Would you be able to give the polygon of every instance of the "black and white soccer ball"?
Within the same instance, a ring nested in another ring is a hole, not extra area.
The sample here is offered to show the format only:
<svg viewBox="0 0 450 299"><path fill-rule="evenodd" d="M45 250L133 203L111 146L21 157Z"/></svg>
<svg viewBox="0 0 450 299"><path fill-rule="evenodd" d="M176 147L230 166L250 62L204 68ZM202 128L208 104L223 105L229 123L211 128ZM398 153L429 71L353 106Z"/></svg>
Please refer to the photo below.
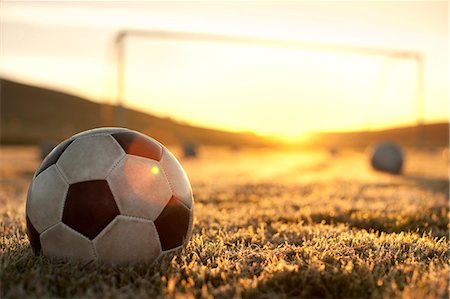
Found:
<svg viewBox="0 0 450 299"><path fill-rule="evenodd" d="M380 142L373 147L371 151L370 157L370 161L373 168L377 170L394 174L401 174L404 162L404 155L402 150L399 145L392 142Z"/></svg>
<svg viewBox="0 0 450 299"><path fill-rule="evenodd" d="M42 253L49 257L75 261L89 262L97 260L110 264L126 264L140 262L152 262L165 253L177 250L186 245L192 232L194 202L191 187L187 176L180 164L167 148L155 140L143 134L123 128L99 128L80 133L60 143L45 159L36 171L28 192L26 207L27 232L33 249L36 254Z"/></svg>

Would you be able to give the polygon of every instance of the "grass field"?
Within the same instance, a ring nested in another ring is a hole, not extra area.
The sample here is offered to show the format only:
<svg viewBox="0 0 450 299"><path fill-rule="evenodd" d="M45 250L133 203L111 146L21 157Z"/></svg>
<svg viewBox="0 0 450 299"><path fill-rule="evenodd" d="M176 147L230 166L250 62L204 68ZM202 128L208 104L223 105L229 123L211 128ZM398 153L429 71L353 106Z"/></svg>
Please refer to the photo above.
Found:
<svg viewBox="0 0 450 299"><path fill-rule="evenodd" d="M367 163L367 157L361 152L347 150L333 156L327 152L272 152L265 150L231 150L223 148L202 149L198 159L181 161L190 176L196 202L194 234L188 246L177 256L167 256L151 266L143 264L126 267L111 267L94 264L85 266L54 261L33 255L25 232L24 207L27 189L34 171L39 162L37 148L2 148L0 154L0 202L1 224L0 297L109 297L113 298L196 297L255 297L259 298L300 297L367 297L448 298L449 260L449 207L448 161L437 151L419 152L407 151L407 164L403 175L395 176L374 172Z"/></svg>

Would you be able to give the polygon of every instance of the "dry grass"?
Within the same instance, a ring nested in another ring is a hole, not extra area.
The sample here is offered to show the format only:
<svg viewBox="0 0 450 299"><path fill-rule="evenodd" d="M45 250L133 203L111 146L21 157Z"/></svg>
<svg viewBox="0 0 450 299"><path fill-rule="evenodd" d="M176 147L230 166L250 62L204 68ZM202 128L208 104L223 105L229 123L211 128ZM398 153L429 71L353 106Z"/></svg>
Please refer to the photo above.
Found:
<svg viewBox="0 0 450 299"><path fill-rule="evenodd" d="M438 152L421 153L409 151L405 174L401 176L392 176L374 172L367 166L364 154L356 152L343 152L336 158L325 153L273 152L251 150L204 149L199 159L182 161L191 178L196 200L196 223L193 237L187 248L177 256L167 256L152 266L143 264L126 267L69 264L33 256L25 234L24 213L24 202L28 185L37 162L35 149L9 149L1 151L0 223L1 237L0 283L1 297L145 297L256 297L260 298L289 297L374 297L447 298L449 269L448 210L449 188L446 163Z"/></svg>

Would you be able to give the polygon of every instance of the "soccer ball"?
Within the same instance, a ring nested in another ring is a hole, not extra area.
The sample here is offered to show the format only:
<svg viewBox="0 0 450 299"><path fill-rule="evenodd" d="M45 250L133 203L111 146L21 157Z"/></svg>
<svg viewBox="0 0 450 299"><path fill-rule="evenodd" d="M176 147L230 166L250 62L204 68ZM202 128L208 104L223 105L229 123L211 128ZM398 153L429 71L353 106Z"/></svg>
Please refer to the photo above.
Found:
<svg viewBox="0 0 450 299"><path fill-rule="evenodd" d="M165 253L178 250L187 244L192 232L194 203L191 187L187 176L180 164L168 149L152 138L137 132L122 128L99 128L80 133L60 143L44 160L37 170L28 191L26 210L27 233L35 254L42 252L45 256L74 261L88 262L97 260L109 264L126 264L140 262L152 262Z"/></svg>
<svg viewBox="0 0 450 299"><path fill-rule="evenodd" d="M390 142L382 142L377 144L376 144L372 150L371 157L371 164L374 169L394 174L399 174L402 170L404 160L404 156L402 151L400 147L394 143Z"/></svg>

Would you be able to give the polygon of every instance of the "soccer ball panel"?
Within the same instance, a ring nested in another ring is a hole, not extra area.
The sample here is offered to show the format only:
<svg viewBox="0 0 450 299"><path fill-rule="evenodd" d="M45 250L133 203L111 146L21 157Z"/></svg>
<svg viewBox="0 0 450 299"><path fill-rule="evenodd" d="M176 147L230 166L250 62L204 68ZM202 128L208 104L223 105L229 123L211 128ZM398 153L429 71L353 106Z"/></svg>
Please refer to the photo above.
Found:
<svg viewBox="0 0 450 299"><path fill-rule="evenodd" d="M102 128L97 128L84 131L77 134L72 137L74 138L78 138L86 136L97 135L108 135L119 132L125 132L129 131L128 129L117 127L100 127Z"/></svg>
<svg viewBox="0 0 450 299"><path fill-rule="evenodd" d="M148 137L132 131L125 132L120 132L112 134L113 138L115 138L120 145L127 154L134 155L151 159L159 161L161 158L163 147L159 143L152 139Z"/></svg>
<svg viewBox="0 0 450 299"><path fill-rule="evenodd" d="M70 185L67 195L62 218L62 222L83 235L91 239L95 238L120 212L106 180L95 180L93 181L86 181Z"/></svg>
<svg viewBox="0 0 450 299"><path fill-rule="evenodd" d="M95 259L95 255L92 243L89 239L62 223L59 223L45 231L40 236L43 254L49 257L55 257L67 260L67 259L88 262Z"/></svg>
<svg viewBox="0 0 450 299"><path fill-rule="evenodd" d="M41 250L41 246L39 233L35 228L31 222L28 216L26 218L27 231L27 235L30 241L31 246L35 255L39 254Z"/></svg>
<svg viewBox="0 0 450 299"><path fill-rule="evenodd" d="M192 205L193 201L192 190L187 176L180 164L177 160L168 150L164 149L161 160L160 159L160 164L167 178L172 189L173 195L179 199L190 209Z"/></svg>
<svg viewBox="0 0 450 299"><path fill-rule="evenodd" d="M57 163L70 184L88 180L98 180L105 179L114 166L122 159L125 153L116 141L108 135L78 137L62 154Z"/></svg>
<svg viewBox="0 0 450 299"><path fill-rule="evenodd" d="M186 246L190 239L192 235L193 231L194 213L194 203L193 201L192 206L190 212L189 223L188 228L184 241L183 245Z"/></svg>
<svg viewBox="0 0 450 299"><path fill-rule="evenodd" d="M171 190L166 178L161 170L158 162L150 159L130 155L126 155L125 157L117 166L107 178L108 183L115 198L121 214L131 216L140 217L151 220L156 219L172 196Z"/></svg>
<svg viewBox="0 0 450 299"><path fill-rule="evenodd" d="M62 177L57 169L56 165L52 165L40 174L34 179L30 188L31 191L28 197L27 204L27 214L35 229L40 233L49 227L61 221L63 207L67 191L69 186Z"/></svg>
<svg viewBox="0 0 450 299"><path fill-rule="evenodd" d="M133 263L143 261L152 262L158 258L161 253L161 249L160 244L155 226L152 221L125 216L118 216L108 226L93 242L96 249L98 260L113 264L118 264Z"/></svg>
<svg viewBox="0 0 450 299"><path fill-rule="evenodd" d="M179 246L170 248L171 247L172 246L168 246L166 247L171 249L165 249L167 250L163 251L163 254L165 254L179 250L182 246L187 246L188 243L192 236L193 230L194 214L194 210L192 206L189 216L189 219L188 224L187 233L181 237L182 241L181 245L179 245ZM161 225L160 223L160 227L161 229Z"/></svg>
<svg viewBox="0 0 450 299"><path fill-rule="evenodd" d="M33 178L37 177L38 175L52 165L56 163L62 154L65 150L73 141L73 139L72 138L64 141L54 148L45 158L37 170Z"/></svg>
<svg viewBox="0 0 450 299"><path fill-rule="evenodd" d="M191 212L183 202L174 197L172 197L159 216L154 222L158 232L161 243L162 249L164 251L170 250L183 245L183 244L187 238L188 229L190 224L190 218Z"/></svg>

